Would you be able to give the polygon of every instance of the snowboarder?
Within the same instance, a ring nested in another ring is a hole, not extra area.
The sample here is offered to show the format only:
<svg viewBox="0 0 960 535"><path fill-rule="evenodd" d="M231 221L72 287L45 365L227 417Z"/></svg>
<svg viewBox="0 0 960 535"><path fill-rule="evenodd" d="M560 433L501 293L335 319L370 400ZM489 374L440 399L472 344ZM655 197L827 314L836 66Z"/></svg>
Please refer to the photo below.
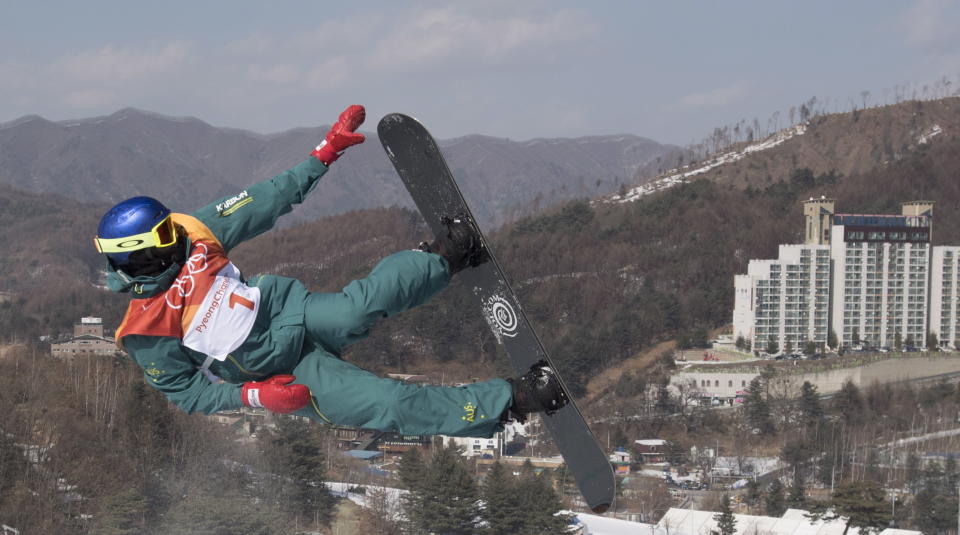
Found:
<svg viewBox="0 0 960 535"><path fill-rule="evenodd" d="M174 213L152 197L133 197L114 206L102 217L95 240L97 250L107 256L108 286L112 291L129 293L132 299L116 335L117 342L143 369L146 381L184 411L208 413L257 406L278 413L291 413L330 423L412 434L489 437L509 418L522 419L527 413L559 410L567 401L552 369L538 364L518 379L496 379L457 387L419 386L383 378L340 359L343 348L364 338L374 322L425 302L447 285L452 274L485 262L483 246L470 231L452 221L446 234L414 250L398 252L383 259L366 278L351 282L338 293L311 293L297 279L262 274L246 280L226 255L236 245L271 229L278 218L299 204L346 149L365 140L356 130L366 117L363 106L348 106L307 160L274 177L204 207L189 215Z"/></svg>

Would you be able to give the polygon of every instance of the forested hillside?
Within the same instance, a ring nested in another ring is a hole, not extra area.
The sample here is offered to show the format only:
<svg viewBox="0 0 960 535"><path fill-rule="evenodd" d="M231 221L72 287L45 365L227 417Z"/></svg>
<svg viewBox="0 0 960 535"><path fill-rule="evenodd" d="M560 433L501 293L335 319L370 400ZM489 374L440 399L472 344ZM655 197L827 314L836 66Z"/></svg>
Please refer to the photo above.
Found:
<svg viewBox="0 0 960 535"><path fill-rule="evenodd" d="M591 374L685 330L720 327L731 320L733 274L745 271L750 258L775 258L778 244L801 241L803 198L823 195L836 198L839 212L899 213L899 202L921 199L935 200L934 243L957 244L960 216L953 208L960 200L960 141L955 127L945 126L942 134L903 153L898 160L879 162L873 171L847 176L799 167L744 190L729 182L697 180L631 203L611 204L575 201L518 221L492 235L495 251L521 295L525 308L578 391ZM87 241L102 208L69 201L4 189L0 241L5 251L0 289L14 292L13 300L0 306L6 333L49 334L66 329L81 314L97 314L115 323L122 312L122 300L95 287L101 263ZM245 273L271 272L300 278L314 290L334 291L370 270L379 258L429 237L419 215L406 209L386 208L351 212L288 229L274 231L238 248L232 256ZM495 346L467 292L455 283L428 306L385 321L366 342L355 347L352 357L365 364L418 372L443 363L465 363L481 376L507 371L493 368Z"/></svg>

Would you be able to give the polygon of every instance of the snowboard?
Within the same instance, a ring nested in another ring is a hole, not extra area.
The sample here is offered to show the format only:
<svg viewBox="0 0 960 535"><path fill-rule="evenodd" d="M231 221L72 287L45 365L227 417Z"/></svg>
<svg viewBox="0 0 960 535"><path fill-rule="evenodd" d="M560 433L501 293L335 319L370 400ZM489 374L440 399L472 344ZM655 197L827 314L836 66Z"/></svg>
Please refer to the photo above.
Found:
<svg viewBox="0 0 960 535"><path fill-rule="evenodd" d="M505 352L518 375L525 373L537 362L544 360L559 374L529 321L494 254L479 228L435 140L423 125L411 117L396 113L385 116L378 124L378 135L385 150L420 212L435 235L447 232L445 222L453 218L467 221L485 247L489 259L481 265L463 270L456 275L473 293L494 336ZM595 513L602 513L612 505L615 494L615 480L610 462L582 416L567 388L563 386L569 400L568 404L552 414L540 414L559 449L586 503Z"/></svg>

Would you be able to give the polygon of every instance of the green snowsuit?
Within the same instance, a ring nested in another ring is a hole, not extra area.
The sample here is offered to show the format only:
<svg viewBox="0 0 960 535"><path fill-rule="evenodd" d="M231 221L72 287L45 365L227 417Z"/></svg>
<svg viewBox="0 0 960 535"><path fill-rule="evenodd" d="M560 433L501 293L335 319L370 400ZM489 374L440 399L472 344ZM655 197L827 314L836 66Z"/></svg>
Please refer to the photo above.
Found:
<svg viewBox="0 0 960 535"><path fill-rule="evenodd" d="M243 382L265 379L276 374L292 374L311 391L312 403L296 413L323 422L416 435L441 434L453 436L489 437L501 427L500 417L511 402L511 386L501 378L459 387L419 386L382 378L338 358L344 347L365 337L374 321L423 303L446 286L450 277L448 263L438 255L413 250L396 253L382 260L366 278L351 282L340 293L311 293L297 279L261 274L246 281L247 286L259 288L261 300L251 332L223 361L210 361L205 354L186 347L177 336L125 335L118 329L118 341L143 369L148 382L184 411L209 413L243 407L239 390ZM221 199L190 214L212 232L225 251L272 228L277 219L305 198L328 168L313 157L272 179L255 184L234 197ZM110 268L108 284L114 291L129 292L136 301L160 295L170 287L170 279L139 277L132 279ZM209 374L200 369L207 362Z"/></svg>

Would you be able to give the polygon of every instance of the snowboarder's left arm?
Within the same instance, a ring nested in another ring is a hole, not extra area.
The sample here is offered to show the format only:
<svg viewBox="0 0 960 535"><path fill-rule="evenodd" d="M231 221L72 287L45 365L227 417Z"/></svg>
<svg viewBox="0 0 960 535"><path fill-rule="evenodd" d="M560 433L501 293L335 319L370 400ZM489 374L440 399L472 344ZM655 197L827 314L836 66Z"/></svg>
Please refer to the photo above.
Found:
<svg viewBox="0 0 960 535"><path fill-rule="evenodd" d="M280 216L291 211L294 204L299 204L312 191L331 163L337 159L347 147L364 142L364 135L355 132L365 118L365 112L362 106L352 105L343 112L317 148L312 152L307 160L268 180L257 183L235 195L219 199L191 214L205 224L214 234L227 251L239 244L271 229Z"/></svg>

